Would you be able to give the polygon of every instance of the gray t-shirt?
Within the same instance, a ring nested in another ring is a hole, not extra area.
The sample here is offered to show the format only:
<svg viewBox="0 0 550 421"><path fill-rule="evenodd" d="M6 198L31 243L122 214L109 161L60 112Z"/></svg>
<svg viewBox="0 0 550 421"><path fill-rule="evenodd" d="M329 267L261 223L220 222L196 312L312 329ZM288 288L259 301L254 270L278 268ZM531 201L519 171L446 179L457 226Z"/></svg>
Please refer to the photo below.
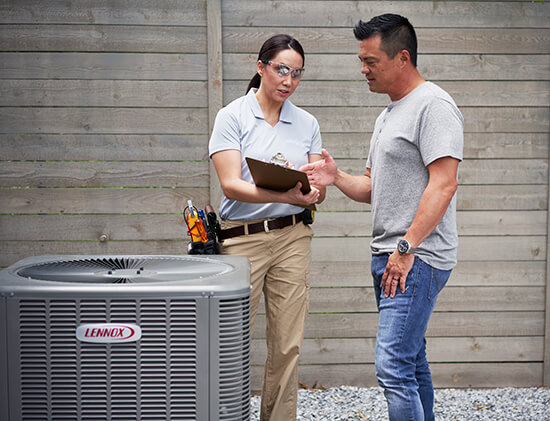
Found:
<svg viewBox="0 0 550 421"><path fill-rule="evenodd" d="M373 238L370 246L374 254L391 253L396 250L397 243L407 232L416 214L421 197L428 183L429 175L427 166L435 160L447 156L462 160L463 146L463 118L455 103L449 94L431 82L425 82L401 99L390 104L377 118L371 142L367 165L371 169L372 185L372 198ZM419 246L415 254L425 262L439 269L446 270L451 269L456 265L458 240L456 225L456 193L442 219L434 230Z"/></svg>

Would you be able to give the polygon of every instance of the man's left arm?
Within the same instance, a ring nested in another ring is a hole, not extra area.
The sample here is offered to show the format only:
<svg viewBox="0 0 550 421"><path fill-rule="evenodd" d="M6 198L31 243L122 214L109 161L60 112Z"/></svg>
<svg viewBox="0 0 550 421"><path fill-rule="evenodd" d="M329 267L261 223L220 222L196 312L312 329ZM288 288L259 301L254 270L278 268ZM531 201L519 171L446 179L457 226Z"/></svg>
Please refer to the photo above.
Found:
<svg viewBox="0 0 550 421"><path fill-rule="evenodd" d="M422 195L415 217L404 238L414 248L418 247L436 227L443 217L457 189L457 175L459 159L448 156L437 159L427 166L429 173L429 182ZM385 292L385 297L390 296L394 298L398 285L404 294L407 276L414 262L414 254L400 254L396 249L390 256L382 280L382 288Z"/></svg>

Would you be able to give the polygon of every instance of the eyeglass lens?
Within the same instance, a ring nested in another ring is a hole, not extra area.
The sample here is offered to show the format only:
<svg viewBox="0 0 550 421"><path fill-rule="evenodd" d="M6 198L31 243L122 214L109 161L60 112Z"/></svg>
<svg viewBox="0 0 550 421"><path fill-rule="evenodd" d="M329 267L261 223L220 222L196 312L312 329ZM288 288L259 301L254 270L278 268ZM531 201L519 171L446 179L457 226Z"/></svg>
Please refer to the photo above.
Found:
<svg viewBox="0 0 550 421"><path fill-rule="evenodd" d="M282 63L278 63L269 61L268 64L272 65L279 75L283 77L288 75L290 73L293 78L297 79L301 77L303 70L304 69L295 69L288 66Z"/></svg>

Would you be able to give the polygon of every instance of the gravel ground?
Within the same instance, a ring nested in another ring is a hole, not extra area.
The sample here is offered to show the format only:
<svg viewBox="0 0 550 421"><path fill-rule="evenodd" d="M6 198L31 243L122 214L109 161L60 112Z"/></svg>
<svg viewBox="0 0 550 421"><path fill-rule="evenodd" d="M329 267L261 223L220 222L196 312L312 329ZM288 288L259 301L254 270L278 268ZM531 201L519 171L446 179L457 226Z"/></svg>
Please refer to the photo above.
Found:
<svg viewBox="0 0 550 421"><path fill-rule="evenodd" d="M506 421L510 420L523 421L550 421L550 388L508 388L486 389L435 389L434 413L437 421L455 420L460 421L486 421L493 420ZM298 421L310 421L373 420L371 421L387 420L387 411L385 399L381 389L376 387L368 388L363 388L348 386L341 386L324 390L299 390L298 403ZM260 397L254 395L251 400L251 421L259 420Z"/></svg>

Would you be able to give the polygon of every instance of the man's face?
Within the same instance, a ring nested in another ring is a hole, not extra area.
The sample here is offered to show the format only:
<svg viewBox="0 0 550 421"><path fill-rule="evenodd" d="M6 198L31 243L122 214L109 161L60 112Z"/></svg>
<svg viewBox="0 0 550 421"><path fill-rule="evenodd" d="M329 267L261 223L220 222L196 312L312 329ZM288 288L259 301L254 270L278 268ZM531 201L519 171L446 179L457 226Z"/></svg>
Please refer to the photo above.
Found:
<svg viewBox="0 0 550 421"><path fill-rule="evenodd" d="M399 53L392 59L389 58L385 51L381 50L381 37L377 35L360 42L359 49L359 58L362 63L361 73L365 75L369 85L369 89L373 92L391 94L394 83L400 78Z"/></svg>

